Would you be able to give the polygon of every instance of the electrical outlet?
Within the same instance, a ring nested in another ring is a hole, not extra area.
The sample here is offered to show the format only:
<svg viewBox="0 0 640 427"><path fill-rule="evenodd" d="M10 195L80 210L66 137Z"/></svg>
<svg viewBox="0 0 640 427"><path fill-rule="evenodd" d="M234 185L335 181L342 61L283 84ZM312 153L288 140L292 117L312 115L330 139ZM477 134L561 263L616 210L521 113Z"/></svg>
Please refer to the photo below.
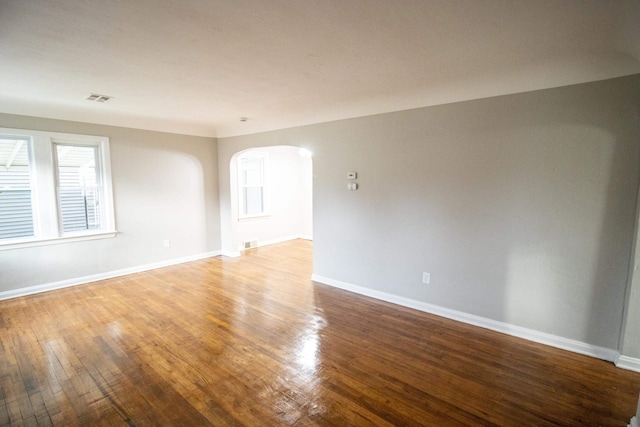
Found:
<svg viewBox="0 0 640 427"><path fill-rule="evenodd" d="M430 273L426 272L423 272L422 277L422 283L426 284L430 284Z"/></svg>
<svg viewBox="0 0 640 427"><path fill-rule="evenodd" d="M168 240L164 240L163 244L164 246L164 248L168 248L172 245L171 244L170 240L166 239Z"/></svg>

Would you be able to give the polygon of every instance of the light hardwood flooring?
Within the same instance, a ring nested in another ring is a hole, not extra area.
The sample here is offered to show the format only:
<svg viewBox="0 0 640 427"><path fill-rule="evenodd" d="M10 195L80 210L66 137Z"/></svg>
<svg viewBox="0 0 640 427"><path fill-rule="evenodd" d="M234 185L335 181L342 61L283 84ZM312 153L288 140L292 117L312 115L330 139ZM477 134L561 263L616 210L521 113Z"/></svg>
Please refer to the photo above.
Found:
<svg viewBox="0 0 640 427"><path fill-rule="evenodd" d="M610 363L385 303L312 282L311 242L298 240L247 251L240 258L213 258L51 292L0 302L0 425L115 426L278 426L282 425L387 426L497 425L502 426L625 426L634 413L640 387L640 374L616 368Z"/></svg>

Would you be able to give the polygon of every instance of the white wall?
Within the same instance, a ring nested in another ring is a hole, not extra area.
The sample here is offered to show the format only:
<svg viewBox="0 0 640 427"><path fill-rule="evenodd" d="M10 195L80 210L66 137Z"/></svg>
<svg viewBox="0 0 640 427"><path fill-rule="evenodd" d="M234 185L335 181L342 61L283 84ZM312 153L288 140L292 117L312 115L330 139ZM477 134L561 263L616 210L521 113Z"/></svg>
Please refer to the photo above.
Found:
<svg viewBox="0 0 640 427"><path fill-rule="evenodd" d="M118 234L115 238L0 251L0 292L41 285L211 252L220 249L219 211L217 185L217 143L215 139L37 118L0 114L0 126L5 127L96 135L109 137L116 223ZM172 241L169 248L162 247L165 239Z"/></svg>
<svg viewBox="0 0 640 427"><path fill-rule="evenodd" d="M618 349L634 227L640 163L640 117L638 110L640 75L619 79L341 121L219 140L220 185L232 154L245 148L274 145L299 145L314 151L314 269L316 275L609 349ZM346 172L358 171L360 189L352 193L346 189ZM221 215L224 219L228 195L221 189ZM422 271L431 272L432 285L421 284ZM222 220L223 247L226 224Z"/></svg>
<svg viewBox="0 0 640 427"><path fill-rule="evenodd" d="M311 201L312 188L311 184L312 166L311 158L300 155L300 148L288 146L263 147L259 150L267 153L266 178L269 216L252 219L238 220L238 214L239 208L237 196L238 177L236 168L237 164L236 159L242 153L237 153L233 157L230 164L230 174L232 205L232 216L234 220L234 241L237 245L237 250L241 249L243 242L247 241L258 240L258 244L299 236L308 237L312 236Z"/></svg>

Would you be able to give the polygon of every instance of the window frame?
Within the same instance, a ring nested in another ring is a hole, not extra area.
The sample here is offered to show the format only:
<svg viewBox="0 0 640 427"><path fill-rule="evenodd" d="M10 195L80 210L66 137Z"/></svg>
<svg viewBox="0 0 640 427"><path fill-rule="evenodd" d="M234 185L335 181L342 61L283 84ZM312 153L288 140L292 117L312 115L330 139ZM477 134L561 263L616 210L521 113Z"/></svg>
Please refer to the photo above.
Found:
<svg viewBox="0 0 640 427"><path fill-rule="evenodd" d="M52 140L53 147L52 151L54 167L54 177L56 192L57 210L60 234L65 236L80 235L86 234L88 230L100 230L105 229L103 225L105 214L105 204L101 203L99 207L99 216L101 224L101 228L89 228L81 230L64 231L64 222L61 191L67 186L61 186L60 173L60 154L57 147L86 147L94 149L94 157L96 177L96 188L99 194L99 200L101 202L104 197L104 179L102 175L102 162L99 143L93 144L87 143L79 144L66 141ZM82 187L83 191L86 188Z"/></svg>
<svg viewBox="0 0 640 427"><path fill-rule="evenodd" d="M270 216L268 190L267 174L268 162L268 153L264 151L249 150L239 154L237 158L237 180L238 216L239 221L265 218ZM262 212L253 214L244 214L244 189L249 187L258 187L262 188L262 201L263 207ZM244 185L243 173L245 169L242 167L242 159L260 159L261 163L261 186L250 185Z"/></svg>
<svg viewBox="0 0 640 427"><path fill-rule="evenodd" d="M115 222L115 215L111 174L109 137L99 136L9 128L0 128L0 134L9 136L26 137L30 139L30 165L32 196L32 204L34 227L34 236L0 240L0 250L15 249L19 248L115 237L117 233ZM102 212L105 217L101 228L63 233L62 228L62 221L57 193L57 171L56 156L54 152L56 145L92 146L98 148L98 158L100 165L96 165L102 184L103 205Z"/></svg>

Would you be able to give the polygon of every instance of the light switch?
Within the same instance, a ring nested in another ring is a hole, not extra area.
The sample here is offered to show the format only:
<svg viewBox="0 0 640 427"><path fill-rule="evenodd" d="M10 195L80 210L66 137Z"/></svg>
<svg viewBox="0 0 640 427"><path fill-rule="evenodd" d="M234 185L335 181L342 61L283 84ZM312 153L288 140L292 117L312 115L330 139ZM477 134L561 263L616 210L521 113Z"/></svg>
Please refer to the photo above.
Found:
<svg viewBox="0 0 640 427"><path fill-rule="evenodd" d="M357 178L357 173L355 172L349 172L347 175L347 179L348 179L352 180Z"/></svg>

